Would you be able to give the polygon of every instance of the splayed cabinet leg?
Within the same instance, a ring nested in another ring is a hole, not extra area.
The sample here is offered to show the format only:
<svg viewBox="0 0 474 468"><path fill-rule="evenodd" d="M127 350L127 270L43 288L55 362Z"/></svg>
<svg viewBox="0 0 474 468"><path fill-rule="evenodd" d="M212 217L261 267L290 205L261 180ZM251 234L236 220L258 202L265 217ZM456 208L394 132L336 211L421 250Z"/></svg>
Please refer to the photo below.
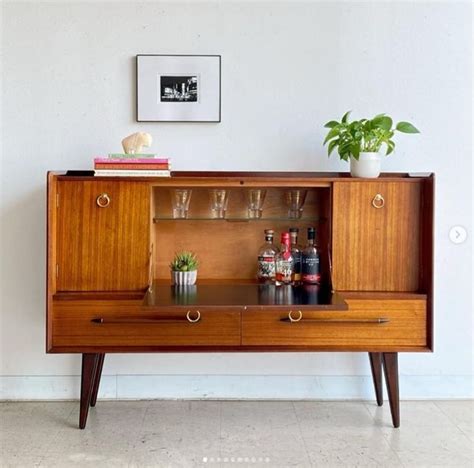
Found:
<svg viewBox="0 0 474 468"><path fill-rule="evenodd" d="M382 358L385 377L392 418L393 426L397 429L400 425L399 391L398 362L398 353L383 353Z"/></svg>
<svg viewBox="0 0 474 468"><path fill-rule="evenodd" d="M96 405L97 399L100 383L105 355L106 354L98 354L97 361L97 365L95 374L94 379L92 393L91 397L90 406L93 407Z"/></svg>
<svg viewBox="0 0 474 468"><path fill-rule="evenodd" d="M80 429L84 429L86 425L89 408L90 405L97 367L99 354L86 353L82 355L81 389L80 404L79 427Z"/></svg>
<svg viewBox="0 0 474 468"><path fill-rule="evenodd" d="M369 353L369 357L374 386L376 397L377 405L382 407L383 403L383 382L382 359L382 353Z"/></svg>

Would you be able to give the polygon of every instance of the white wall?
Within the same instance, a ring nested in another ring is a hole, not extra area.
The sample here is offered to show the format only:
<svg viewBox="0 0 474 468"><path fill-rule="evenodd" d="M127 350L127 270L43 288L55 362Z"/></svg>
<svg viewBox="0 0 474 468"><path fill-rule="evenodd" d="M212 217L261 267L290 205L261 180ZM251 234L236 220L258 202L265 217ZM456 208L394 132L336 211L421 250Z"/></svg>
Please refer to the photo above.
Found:
<svg viewBox="0 0 474 468"><path fill-rule="evenodd" d="M119 150L121 137L138 130L152 133L155 151L173 158L174 169L245 170L346 170L348 166L326 156L322 143L324 122L352 108L356 118L382 112L414 122L423 132L418 136L399 136L396 154L384 161L386 171L435 171L437 175L436 206L436 249L435 354L402 354L400 363L402 397L466 397L472 390L472 218L471 12L469 4L406 2L360 3L333 2L149 3L52 2L7 2L2 4L2 68L3 170L1 203L2 238L1 381L3 398L54 398L78 396L79 355L45 355L45 178L47 169L91 169L93 155ZM183 396L372 398L367 357L363 354L180 354L107 356L102 394L109 397ZM134 123L134 56L139 53L222 54L222 124ZM449 228L457 223L469 229L468 242L454 246L448 239Z"/></svg>

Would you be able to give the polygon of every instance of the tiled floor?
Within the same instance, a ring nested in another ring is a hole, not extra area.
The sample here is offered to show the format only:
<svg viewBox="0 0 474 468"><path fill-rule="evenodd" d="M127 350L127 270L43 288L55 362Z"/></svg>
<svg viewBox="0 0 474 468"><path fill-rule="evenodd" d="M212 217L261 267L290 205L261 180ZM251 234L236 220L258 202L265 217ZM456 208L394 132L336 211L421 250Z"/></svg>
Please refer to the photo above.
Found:
<svg viewBox="0 0 474 468"><path fill-rule="evenodd" d="M387 402L380 409L374 403L354 402L192 401L145 401L113 402L99 401L96 408L91 408L87 429L77 430L78 402L18 403L1 403L1 451L0 466L34 466L57 467L79 466L98 467L139 467L144 466L167 467L222 466L309 467L370 466L391 467L472 467L474 463L473 401L401 402L401 428L393 429Z"/></svg>

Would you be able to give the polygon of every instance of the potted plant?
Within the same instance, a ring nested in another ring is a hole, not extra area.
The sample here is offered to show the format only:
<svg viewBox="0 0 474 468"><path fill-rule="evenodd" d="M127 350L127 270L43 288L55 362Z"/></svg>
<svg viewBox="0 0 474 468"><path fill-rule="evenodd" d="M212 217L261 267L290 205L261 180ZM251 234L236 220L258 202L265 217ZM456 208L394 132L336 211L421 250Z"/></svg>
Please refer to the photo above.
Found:
<svg viewBox="0 0 474 468"><path fill-rule="evenodd" d="M198 261L194 253L188 251L184 251L176 254L173 260L170 264L172 282L176 285L194 285L197 278Z"/></svg>
<svg viewBox="0 0 474 468"><path fill-rule="evenodd" d="M350 161L351 175L354 177L375 178L379 176L381 167L381 150L385 145L385 155L392 153L395 147L393 138L395 131L412 134L420 132L412 123L402 121L393 126L393 119L385 114L379 114L371 119L348 121L350 110L344 114L340 122L333 120L326 123L324 127L330 129L324 141L324 145L328 142L328 157L337 146L340 159Z"/></svg>

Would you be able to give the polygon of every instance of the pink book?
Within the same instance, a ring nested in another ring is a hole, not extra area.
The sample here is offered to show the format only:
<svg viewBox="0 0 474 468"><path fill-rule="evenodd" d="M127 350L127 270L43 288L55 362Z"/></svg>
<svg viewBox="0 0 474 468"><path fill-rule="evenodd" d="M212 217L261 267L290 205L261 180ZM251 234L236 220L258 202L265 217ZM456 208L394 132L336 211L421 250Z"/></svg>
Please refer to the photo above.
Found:
<svg viewBox="0 0 474 468"><path fill-rule="evenodd" d="M98 157L94 158L94 163L99 163L104 164L111 163L118 164L116 163L131 164L143 163L152 164L154 163L159 164L169 164L169 158L116 158Z"/></svg>

